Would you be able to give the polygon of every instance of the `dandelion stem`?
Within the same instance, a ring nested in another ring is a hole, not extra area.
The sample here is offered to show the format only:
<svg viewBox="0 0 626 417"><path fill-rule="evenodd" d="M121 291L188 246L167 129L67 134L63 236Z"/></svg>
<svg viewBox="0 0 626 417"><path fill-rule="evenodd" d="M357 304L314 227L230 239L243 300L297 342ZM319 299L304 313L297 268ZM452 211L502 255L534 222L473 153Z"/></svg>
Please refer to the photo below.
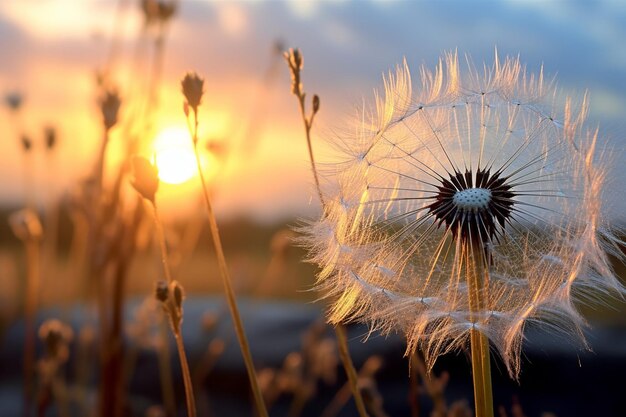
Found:
<svg viewBox="0 0 626 417"><path fill-rule="evenodd" d="M470 344L476 415L478 417L493 417L493 403L490 362L489 343L488 339L479 329L473 328L470 332ZM480 242L474 241L466 245L466 272L468 284L471 318L474 323L478 322L474 313L485 310L485 290L488 279L488 270L485 264L484 251Z"/></svg>
<svg viewBox="0 0 626 417"><path fill-rule="evenodd" d="M352 390L359 416L364 417L368 416L363 399L358 388L358 377L356 372L349 352L346 332L343 325L340 324L335 327L335 331L338 342L339 353L343 364Z"/></svg>
<svg viewBox="0 0 626 417"><path fill-rule="evenodd" d="M217 223L209 197L203 172L201 168L199 154L197 147L198 137L198 124L197 109L194 109L194 129L192 133L193 137L194 152L198 171L201 180L203 195L207 211L211 234L217 257L218 265L225 291L228 304L238 341L240 346L247 371L257 411L259 417L268 417L268 413L266 409L258 382L248 342L238 308L222 246Z"/></svg>

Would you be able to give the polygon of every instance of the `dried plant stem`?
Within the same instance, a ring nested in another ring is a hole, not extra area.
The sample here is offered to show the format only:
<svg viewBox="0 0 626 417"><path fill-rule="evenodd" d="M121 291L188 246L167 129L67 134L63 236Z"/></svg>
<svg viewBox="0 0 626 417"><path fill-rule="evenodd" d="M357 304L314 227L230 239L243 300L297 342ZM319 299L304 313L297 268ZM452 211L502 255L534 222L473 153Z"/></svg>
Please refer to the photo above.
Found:
<svg viewBox="0 0 626 417"><path fill-rule="evenodd" d="M172 278L169 264L167 252L166 241L164 232L161 220L159 214L156 202L153 202L154 213L155 221L155 225L157 233L157 239L159 244L164 271L165 277L168 284L172 283Z"/></svg>
<svg viewBox="0 0 626 417"><path fill-rule="evenodd" d="M312 147L311 134L311 130L315 113L314 111L310 116L306 117L305 102L305 96L302 94L297 95L300 111L305 129L305 132L311 168L315 183L318 196L323 208L325 208L325 201L322 194L321 187L317 170L313 151Z"/></svg>
<svg viewBox="0 0 626 417"><path fill-rule="evenodd" d="M196 417L196 409L191 376L184 346L182 334L179 326L175 332L175 338L182 370L184 384L186 396L186 403L189 417Z"/></svg>
<svg viewBox="0 0 626 417"><path fill-rule="evenodd" d="M196 417L196 410L195 401L192 383L190 375L189 367L185 351L180 324L175 322L175 317L170 308L166 308L172 323L172 330L174 334L183 376L184 387L185 391L188 417ZM154 212L157 231L157 236L161 250L161 253L164 271L168 284L172 282L171 274L169 266L165 237L163 230L162 224L158 215L158 211L156 201L152 201ZM180 320L182 320L182 313L180 313ZM167 345L167 339L163 342Z"/></svg>
<svg viewBox="0 0 626 417"><path fill-rule="evenodd" d="M476 417L493 417L493 403L490 362L489 343L487 337L477 329L471 329L470 334L470 340L472 371L474 387ZM485 282L488 278L488 270L485 263L482 245L478 242L472 242L467 248L466 264L467 268L466 274L470 293L470 311L473 315L476 311L485 311ZM472 317L473 322L478 320Z"/></svg>
<svg viewBox="0 0 626 417"><path fill-rule="evenodd" d="M109 139L109 132L107 128L104 134L98 155L98 158L96 162L95 179L98 194L95 195L100 195L99 192L103 191L103 185L105 164L106 150L108 145Z"/></svg>
<svg viewBox="0 0 626 417"><path fill-rule="evenodd" d="M358 377L351 358L348 348L348 344L346 332L343 325L340 324L335 327L335 331L337 338L340 357L347 374L348 380L352 390L359 416L364 417L368 416L363 399L358 388Z"/></svg>
<svg viewBox="0 0 626 417"><path fill-rule="evenodd" d="M314 119L319 109L320 101L318 96L314 95L312 104L313 108L309 116L306 115L305 100L305 94L302 89L302 85L300 82L300 73L302 66L302 56L298 50L291 50L285 54L292 76L292 91L297 97L301 116L303 121L312 174L314 178L317 193L324 213L326 213L326 204L322 192L312 146L311 135L311 131ZM361 417L366 417L367 414L361 394L357 384L358 380L356 376L357 374L350 357L345 330L341 325L337 325L335 329L341 358L359 413Z"/></svg>
<svg viewBox="0 0 626 417"><path fill-rule="evenodd" d="M223 283L228 304L238 341L240 346L247 371L254 399L257 412L260 417L269 417L258 382L249 346L237 305L236 300L222 246L216 219L213 210L208 193L205 179L201 167L197 143L198 122L197 111L194 110L194 116L193 143L198 172L200 177L210 228L211 234L215 249L221 278Z"/></svg>
<svg viewBox="0 0 626 417"><path fill-rule="evenodd" d="M40 280L40 269L39 271L40 251L38 240L28 239L25 243L27 266L25 313L25 329L24 360L24 405L23 412L24 416L29 416L32 396L33 384L33 377L35 369L35 339L36 329L35 324L39 294Z"/></svg>
<svg viewBox="0 0 626 417"><path fill-rule="evenodd" d="M157 353L158 357L160 380L164 406L168 416L176 416L176 406L175 395L173 390L172 373L170 362L170 350L168 340L168 328L167 317L162 323L160 327L163 344Z"/></svg>

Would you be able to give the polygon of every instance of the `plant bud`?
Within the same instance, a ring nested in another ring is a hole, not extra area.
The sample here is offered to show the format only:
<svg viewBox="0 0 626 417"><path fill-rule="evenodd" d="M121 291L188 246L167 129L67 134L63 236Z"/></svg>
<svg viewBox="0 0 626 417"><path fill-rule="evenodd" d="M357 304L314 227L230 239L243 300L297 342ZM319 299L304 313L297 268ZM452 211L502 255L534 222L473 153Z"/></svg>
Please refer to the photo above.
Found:
<svg viewBox="0 0 626 417"><path fill-rule="evenodd" d="M26 135L22 135L21 138L21 142L23 149L25 152L29 152L32 148L32 143L31 139L27 136Z"/></svg>
<svg viewBox="0 0 626 417"><path fill-rule="evenodd" d="M164 2L166 1L158 1L157 4L157 15L161 22L166 22L175 14L176 10L176 2L174 1Z"/></svg>
<svg viewBox="0 0 626 417"><path fill-rule="evenodd" d="M134 177L131 181L131 184L139 194L143 197L153 202L154 202L155 196L159 186L158 168L145 158L137 156L132 159Z"/></svg>
<svg viewBox="0 0 626 417"><path fill-rule="evenodd" d="M312 101L313 109L313 114L315 114L318 112L320 105L320 100L318 95L316 93L313 97Z"/></svg>
<svg viewBox="0 0 626 417"><path fill-rule="evenodd" d="M121 103L121 100L117 92L113 90L108 90L100 102L101 111L103 116L103 120L104 126L107 131L113 127L117 123L118 119L118 114Z"/></svg>
<svg viewBox="0 0 626 417"><path fill-rule="evenodd" d="M15 111L19 110L21 106L23 101L23 97L18 93L13 92L15 93L10 93L5 96L5 101L10 110Z"/></svg>
<svg viewBox="0 0 626 417"><path fill-rule="evenodd" d="M39 337L44 343L47 355L59 359L66 359L68 354L68 346L73 338L73 331L69 326L57 319L48 319L40 327L38 333Z"/></svg>
<svg viewBox="0 0 626 417"><path fill-rule="evenodd" d="M169 290L166 282L164 281L158 281L156 285L155 291L155 295L157 299L161 302L166 302L168 298Z"/></svg>
<svg viewBox="0 0 626 417"><path fill-rule="evenodd" d="M176 281L173 281L170 285L174 300L176 306L178 310L181 310L184 297L184 290L182 286Z"/></svg>
<svg viewBox="0 0 626 417"><path fill-rule="evenodd" d="M290 48L288 52L285 53L285 56L293 70L301 70L303 67L303 58L298 48Z"/></svg>
<svg viewBox="0 0 626 417"><path fill-rule="evenodd" d="M34 241L40 240L43 234L43 229L38 216L32 209L24 209L14 213L9 216L9 223L13 232L20 240L25 241L35 240Z"/></svg>
<svg viewBox="0 0 626 417"><path fill-rule="evenodd" d="M193 109L194 113L197 113L197 109L201 102L202 97L204 92L203 87L205 81L201 78L195 73L187 73L183 79L181 83L182 89L183 94L189 106Z"/></svg>
<svg viewBox="0 0 626 417"><path fill-rule="evenodd" d="M55 131L54 127L48 126L50 127L46 127L44 131L45 143L48 150L52 150L54 147L56 143L57 138L56 133L56 129Z"/></svg>

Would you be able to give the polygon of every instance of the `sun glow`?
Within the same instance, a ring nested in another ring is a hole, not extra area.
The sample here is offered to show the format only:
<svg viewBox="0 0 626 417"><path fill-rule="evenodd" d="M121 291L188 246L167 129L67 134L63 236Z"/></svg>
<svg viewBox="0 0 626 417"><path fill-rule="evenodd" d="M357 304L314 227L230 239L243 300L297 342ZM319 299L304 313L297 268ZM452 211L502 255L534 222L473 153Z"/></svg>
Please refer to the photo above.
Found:
<svg viewBox="0 0 626 417"><path fill-rule="evenodd" d="M194 177L197 173L196 162L192 145L189 138L189 134L185 129L179 128L168 128L159 133L154 142L153 146L155 151L156 163L158 167L160 180L166 183L173 184L180 184L188 181Z"/></svg>

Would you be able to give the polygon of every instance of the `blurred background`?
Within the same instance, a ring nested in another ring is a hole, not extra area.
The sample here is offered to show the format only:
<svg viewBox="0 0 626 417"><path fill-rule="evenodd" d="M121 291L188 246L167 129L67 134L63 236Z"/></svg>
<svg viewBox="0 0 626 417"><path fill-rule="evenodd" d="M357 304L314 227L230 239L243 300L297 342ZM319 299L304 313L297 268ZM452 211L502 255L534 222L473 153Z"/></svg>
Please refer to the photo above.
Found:
<svg viewBox="0 0 626 417"><path fill-rule="evenodd" d="M496 46L499 54L519 56L530 72L538 72L543 64L547 80L555 77L564 92L579 98L587 90L591 98L590 125L599 125L603 138L620 151L624 146L624 109L626 105L626 43L626 7L622 1L563 2L537 1L465 2L341 1L182 1L167 30L162 62L157 121L151 138L145 138L145 151L165 133L185 143L186 124L181 109L180 78L191 69L207 79L200 123L201 136L237 153L227 170L219 170L220 199L216 202L220 216L244 216L268 222L316 213L315 200L311 200L310 180L300 118L289 89L289 72L274 48L300 47L305 57L304 82L307 90L320 96L323 104L314 128L321 161L327 157L321 139L345 128L362 102L371 103L374 89L381 87L381 75L406 59L415 74L421 64L433 68L443 51L458 50L460 55L469 54L476 63L492 61ZM35 185L41 198L66 193L77 180L85 176L95 157L100 136L95 74L107 68L123 99L150 82L151 34L146 32L143 14L136 1L73 0L25 0L0 3L0 91L24 96L21 120L25 132L36 139L49 124L59 130L57 165L52 185L42 163L37 165ZM23 200L22 184L16 175L20 170L20 147L10 115L5 110L0 115L3 137L0 146L3 162L0 167L1 201L6 205L19 205ZM185 209L172 186L161 191L160 200L176 199L176 210ZM129 106L122 106L122 119L131 117ZM625 165L621 155L615 166ZM623 203L615 212L623 212Z"/></svg>
<svg viewBox="0 0 626 417"><path fill-rule="evenodd" d="M433 68L443 52L456 50L476 63L492 62L494 54L519 56L531 73L543 69L546 79L555 79L562 92L580 100L587 91L590 97L589 127L599 127L601 141L612 162L607 181L606 209L614 224L623 224L626 202L623 196L626 133L626 4L622 1L344 1L232 1L186 0L167 2L175 5L171 16L151 17L143 0L22 0L0 2L0 129L0 329L3 339L0 408L20 410L19 359L23 320L27 255L8 225L9 214L30 204L41 213L46 231L54 223L54 243L44 243L44 258L37 304L42 310L39 321L55 316L71 322L77 337L83 325L96 322L89 280L76 264L89 235L77 233L85 219L76 213L85 182L93 173L103 138L100 101L103 91L116 90L121 100L119 122L110 132L104 168L104 184L112 187L124 165L132 137L135 153L157 160L161 182L157 198L171 251L174 273L189 294L191 305L185 324L191 333L208 325L205 336L191 337L191 357L200 361L212 340L226 341L216 358L218 376L229 382L233 365L240 373L229 386L236 387L241 375L237 346L229 341L228 325L215 325L222 318L221 287L210 244L179 81L190 70L205 78L205 94L199 112L201 158L220 224L229 265L250 322L253 353L277 375L287 367L290 351L309 351L302 337L318 326L324 307L313 290L315 267L302 262L307 255L292 243L298 221L320 215L310 171L303 126L282 52L297 46L304 54L303 90L322 99L313 129L313 143L318 161L332 161L333 155L324 138L350 134L357 109L372 102L374 90L382 86L381 77L405 59L416 75L421 64ZM595 356L551 342L528 349L536 364L553 362L583 372L572 379L598 385L599 399L582 412L575 394L564 389L552 398L545 391L526 395L521 389L551 375L556 385L558 370L530 366L528 381L516 386L502 372L500 399L508 410L520 400L537 415L546 410L560 415L620 415L625 410L607 381L609 370L625 367L626 345L621 328L626 325L623 303L607 300L607 308L586 311L599 330L590 337ZM400 339L377 339L361 344L366 329L352 328L351 339L360 367L375 355L387 356L388 389L382 391L389 415L410 415L408 370ZM124 286L129 302L125 317L130 324L162 274L149 216L136 238L137 250L128 269ZM462 354L442 361L441 370L458 375L448 392L450 400L471 398L466 357ZM130 378L133 393L143 398L136 411L158 403L158 390L136 374ZM325 385L315 406L302 406L302 415L320 415L337 391ZM214 405L213 414L234 412L251 415L236 401ZM267 347L267 334L285 342L280 348ZM282 396L277 406L283 413L295 413ZM327 337L325 329L314 335L316 350ZM133 192L125 179L120 195ZM589 362L598 374L587 375ZM353 416L348 405L340 412ZM426 397L425 410L433 406Z"/></svg>

